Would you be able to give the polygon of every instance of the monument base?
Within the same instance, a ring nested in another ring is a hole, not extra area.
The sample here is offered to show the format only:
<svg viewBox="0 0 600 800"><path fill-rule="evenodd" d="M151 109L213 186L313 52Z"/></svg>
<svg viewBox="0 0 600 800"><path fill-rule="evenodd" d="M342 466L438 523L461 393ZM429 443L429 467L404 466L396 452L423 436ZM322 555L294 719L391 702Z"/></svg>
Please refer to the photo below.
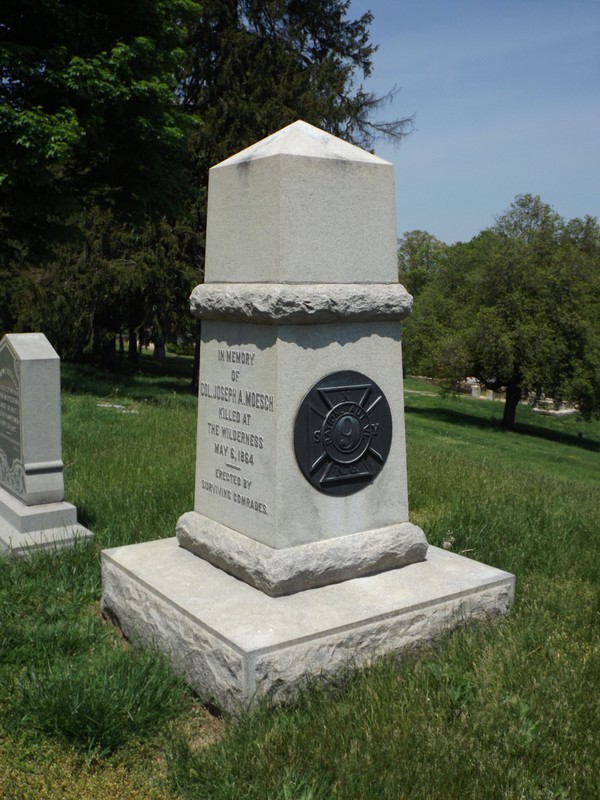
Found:
<svg viewBox="0 0 600 800"><path fill-rule="evenodd" d="M178 519L176 533L180 546L271 596L286 595L400 567L425 559L428 545L423 531L411 522L400 523L382 528L319 540L313 543L278 549L267 546L192 510Z"/></svg>
<svg viewBox="0 0 600 800"><path fill-rule="evenodd" d="M33 549L58 548L71 545L77 540L90 539L94 536L89 530L77 523L77 508L68 502L57 502L28 506L0 487L0 555L11 552L16 555L23 555Z"/></svg>
<svg viewBox="0 0 600 800"><path fill-rule="evenodd" d="M383 654L396 654L433 641L436 637L469 620L507 613L512 602L515 578L511 574L434 547L428 548L426 560L397 569L276 598L269 596L177 546L177 540L172 538L105 550L102 554L103 592L102 611L131 638L167 654L174 668L204 700L232 713L263 697L275 702L286 701L307 679L327 676L352 667L364 665Z"/></svg>

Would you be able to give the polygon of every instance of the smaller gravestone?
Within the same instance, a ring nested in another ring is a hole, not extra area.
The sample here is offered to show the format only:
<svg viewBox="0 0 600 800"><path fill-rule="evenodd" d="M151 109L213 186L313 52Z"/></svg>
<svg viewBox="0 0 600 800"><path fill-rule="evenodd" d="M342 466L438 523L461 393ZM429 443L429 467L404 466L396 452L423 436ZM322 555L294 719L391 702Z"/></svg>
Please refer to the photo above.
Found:
<svg viewBox="0 0 600 800"><path fill-rule="evenodd" d="M64 501L63 466L61 448L60 365L58 356L44 335L39 333L7 334L0 342L0 553L8 551L20 554L32 547L64 546L73 542L75 538L89 538L92 534L77 522L76 507Z"/></svg>

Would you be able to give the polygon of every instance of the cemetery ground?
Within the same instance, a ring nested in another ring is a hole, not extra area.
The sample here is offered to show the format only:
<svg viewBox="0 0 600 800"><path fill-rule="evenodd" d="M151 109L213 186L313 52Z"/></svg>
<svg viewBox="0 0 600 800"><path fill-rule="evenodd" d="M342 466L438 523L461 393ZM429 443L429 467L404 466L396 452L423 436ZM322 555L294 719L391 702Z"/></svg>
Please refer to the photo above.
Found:
<svg viewBox="0 0 600 800"><path fill-rule="evenodd" d="M433 649L398 661L385 660L324 686L309 686L291 707L255 709L234 720L218 716L173 676L163 660L128 644L100 615L100 549L174 535L177 517L193 507L196 400L188 391L192 359L170 356L164 366L143 359L141 370L110 375L62 364L62 416L66 498L78 507L80 521L95 533L95 542L59 552L0 561L0 797L4 800L136 798L231 800L403 800L598 798L600 794L600 423L535 415L527 406L519 406L515 432L501 430L502 403L431 394L431 386L410 378L405 382L410 518L424 529L429 541L517 575L516 600L509 617L462 629Z"/></svg>

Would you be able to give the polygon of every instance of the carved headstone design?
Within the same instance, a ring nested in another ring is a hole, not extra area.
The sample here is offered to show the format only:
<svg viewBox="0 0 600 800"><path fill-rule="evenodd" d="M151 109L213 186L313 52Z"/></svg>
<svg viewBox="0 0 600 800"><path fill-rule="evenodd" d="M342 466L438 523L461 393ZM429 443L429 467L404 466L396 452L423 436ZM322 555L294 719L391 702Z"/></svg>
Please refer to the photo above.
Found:
<svg viewBox="0 0 600 800"><path fill-rule="evenodd" d="M0 343L0 486L27 504L59 502L64 499L63 467L61 449L60 378L60 359L44 335L36 333L6 335Z"/></svg>
<svg viewBox="0 0 600 800"><path fill-rule="evenodd" d="M202 319L195 506L177 522L179 545L269 594L286 594L424 560L428 548L424 532L408 521L400 321L409 314L413 298L398 284L392 164L300 121L214 167L210 174L205 281L192 292L192 312Z"/></svg>
<svg viewBox="0 0 600 800"><path fill-rule="evenodd" d="M0 486L18 497L24 497L23 463L21 437L19 385L20 362L16 357L5 339L0 344Z"/></svg>

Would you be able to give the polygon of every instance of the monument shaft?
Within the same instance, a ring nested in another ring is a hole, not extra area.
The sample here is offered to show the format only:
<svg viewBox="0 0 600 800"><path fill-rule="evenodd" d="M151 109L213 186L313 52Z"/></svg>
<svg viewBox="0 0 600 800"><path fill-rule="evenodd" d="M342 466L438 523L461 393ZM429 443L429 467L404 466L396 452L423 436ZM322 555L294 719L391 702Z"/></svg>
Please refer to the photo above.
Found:
<svg viewBox="0 0 600 800"><path fill-rule="evenodd" d="M276 596L423 560L427 546L423 533L408 521L400 320L410 312L411 298L397 282L393 201L393 172L391 164L303 123L296 123L210 170L206 280L192 294L192 311L203 320L198 423L195 510L179 520L179 544L266 592ZM340 537L350 536L356 544L345 553L344 570L324 569L317 559L339 559ZM275 563L286 562L285 576L276 577Z"/></svg>

